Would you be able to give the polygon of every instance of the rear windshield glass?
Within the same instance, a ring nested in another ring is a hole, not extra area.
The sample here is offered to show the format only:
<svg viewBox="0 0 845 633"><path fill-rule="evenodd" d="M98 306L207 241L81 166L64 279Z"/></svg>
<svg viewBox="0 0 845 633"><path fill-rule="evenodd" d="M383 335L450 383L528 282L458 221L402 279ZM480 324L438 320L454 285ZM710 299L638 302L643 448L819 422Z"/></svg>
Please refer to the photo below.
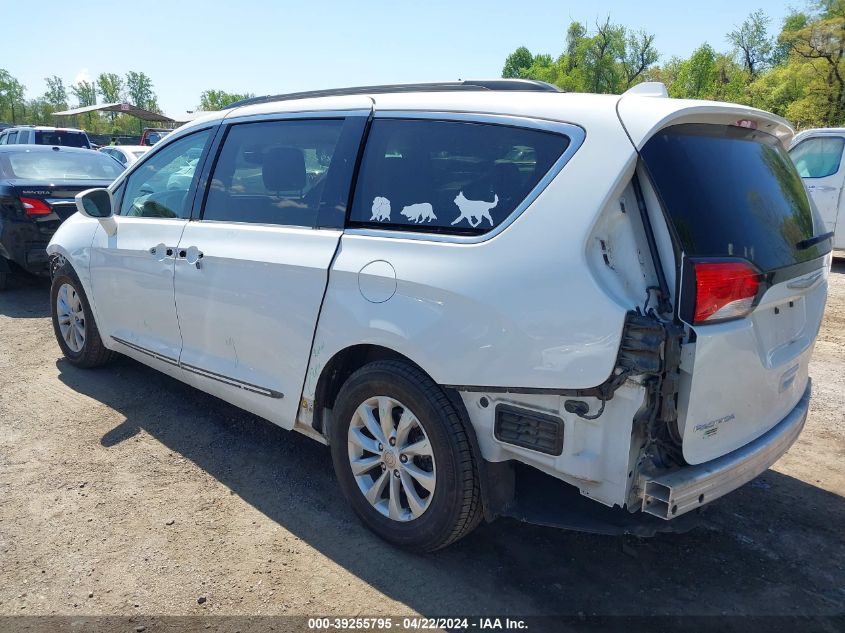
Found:
<svg viewBox="0 0 845 633"><path fill-rule="evenodd" d="M84 180L113 180L124 171L121 165L112 158L98 152L63 152L55 151L23 151L19 153L4 153L0 159L0 171L4 172L6 177L39 180L63 179Z"/></svg>
<svg viewBox="0 0 845 633"><path fill-rule="evenodd" d="M816 222L803 183L786 151L776 138L760 131L741 127L705 124L683 124L664 129L646 143L642 156L684 252L689 256L722 257L734 256L747 259L766 271L817 258L830 250L830 240L802 250L797 243L825 232L821 223Z"/></svg>
<svg viewBox="0 0 845 633"><path fill-rule="evenodd" d="M58 130L54 131L35 131L35 143L43 145L65 146L89 148L88 139L84 133Z"/></svg>
<svg viewBox="0 0 845 633"><path fill-rule="evenodd" d="M566 136L538 130L489 124L426 120L384 119L374 122L368 138L350 219L353 224L389 229L465 234L485 233L498 225L513 212L562 154L570 142Z"/></svg>

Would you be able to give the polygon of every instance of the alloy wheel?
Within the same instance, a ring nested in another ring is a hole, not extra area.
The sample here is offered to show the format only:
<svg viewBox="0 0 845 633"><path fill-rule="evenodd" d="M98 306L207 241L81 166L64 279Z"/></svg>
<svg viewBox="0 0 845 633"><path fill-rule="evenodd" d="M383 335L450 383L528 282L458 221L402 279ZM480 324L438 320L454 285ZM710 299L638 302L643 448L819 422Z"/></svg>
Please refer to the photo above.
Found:
<svg viewBox="0 0 845 633"><path fill-rule="evenodd" d="M62 337L70 350L75 353L80 353L84 346L86 333L85 316L80 296L70 284L65 283L59 289L56 301L57 319Z"/></svg>
<svg viewBox="0 0 845 633"><path fill-rule="evenodd" d="M420 420L403 404L388 396L374 396L360 404L353 415L348 432L348 457L352 473L361 492L369 503L384 516L397 521L406 522L419 518L430 506L436 486L436 470L433 452L428 436Z"/></svg>

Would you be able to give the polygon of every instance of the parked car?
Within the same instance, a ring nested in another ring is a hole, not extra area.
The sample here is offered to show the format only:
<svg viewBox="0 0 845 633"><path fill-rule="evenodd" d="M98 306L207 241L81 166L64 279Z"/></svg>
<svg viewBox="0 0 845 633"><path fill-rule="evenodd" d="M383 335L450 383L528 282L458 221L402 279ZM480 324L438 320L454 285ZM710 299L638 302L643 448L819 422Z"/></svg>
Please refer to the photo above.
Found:
<svg viewBox="0 0 845 633"><path fill-rule="evenodd" d="M484 518L509 515L550 524L555 513L574 511L549 491L567 489L623 531L671 529L677 518L726 494L768 469L793 443L804 425L811 393L808 365L826 301L831 245L785 148L794 132L785 120L761 110L723 103L669 99L661 84L642 84L621 96L565 94L539 82L500 80L358 89L258 98L182 126L108 187L77 195L78 211L51 240L53 325L59 346L71 365L95 368L122 353L273 422L329 445L342 493L365 524L390 542L416 550L437 550L470 532ZM525 511L539 501L541 515Z"/></svg>
<svg viewBox="0 0 845 633"><path fill-rule="evenodd" d="M142 132L139 142L139 145L144 146L152 146L154 145L166 136L172 132L172 130L164 128L145 128Z"/></svg>
<svg viewBox="0 0 845 633"><path fill-rule="evenodd" d="M845 128L808 129L796 135L790 149L790 155L809 192L811 198L815 204L825 225L826 231L833 234L833 248L845 257L845 201L841 196L845 182L845 166L842 159L845 148Z"/></svg>
<svg viewBox="0 0 845 633"><path fill-rule="evenodd" d="M0 134L0 145L23 144L31 144L74 147L91 149L92 145L86 133L82 130L70 128L60 128L41 126L19 126L5 129Z"/></svg>
<svg viewBox="0 0 845 633"><path fill-rule="evenodd" d="M21 145L0 145L0 290L5 288L11 274L23 271L36 274L48 274L48 259L45 247L61 222L76 212L74 196L81 191L94 187L106 187L122 172L122 166L110 157L79 148Z"/></svg>
<svg viewBox="0 0 845 633"><path fill-rule="evenodd" d="M119 161L125 167L132 165L147 152L150 150L150 146L132 145L123 146L119 145L102 146L99 151L106 154Z"/></svg>

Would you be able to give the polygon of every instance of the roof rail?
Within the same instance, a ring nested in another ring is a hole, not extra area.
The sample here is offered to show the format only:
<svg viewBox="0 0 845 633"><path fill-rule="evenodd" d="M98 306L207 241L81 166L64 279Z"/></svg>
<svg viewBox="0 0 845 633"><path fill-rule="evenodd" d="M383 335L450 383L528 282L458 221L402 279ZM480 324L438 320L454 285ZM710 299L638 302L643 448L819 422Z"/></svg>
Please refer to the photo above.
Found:
<svg viewBox="0 0 845 633"><path fill-rule="evenodd" d="M394 84L353 87L311 91L255 97L241 100L230 104L227 108L233 108L249 105L280 101L335 96L416 92L475 91L521 91L544 92L562 92L559 88L549 83L537 80L517 79L492 79L490 80L463 80L451 82L440 82L405 84Z"/></svg>

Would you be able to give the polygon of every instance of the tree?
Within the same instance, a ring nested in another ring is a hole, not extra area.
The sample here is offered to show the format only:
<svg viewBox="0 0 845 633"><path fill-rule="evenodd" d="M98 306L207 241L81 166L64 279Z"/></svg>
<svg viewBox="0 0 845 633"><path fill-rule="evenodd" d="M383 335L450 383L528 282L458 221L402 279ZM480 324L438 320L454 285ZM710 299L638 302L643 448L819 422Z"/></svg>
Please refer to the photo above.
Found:
<svg viewBox="0 0 845 633"><path fill-rule="evenodd" d="M727 34L727 40L738 50L743 65L753 78L757 76L761 69L770 64L773 47L772 39L768 36L767 31L770 19L762 10L757 10L749 15L742 25Z"/></svg>
<svg viewBox="0 0 845 633"><path fill-rule="evenodd" d="M252 93L239 94L235 93L228 93L224 91L211 89L204 91L201 95L201 101L198 109L205 111L221 110L238 101L249 98L254 97Z"/></svg>
<svg viewBox="0 0 845 633"><path fill-rule="evenodd" d="M523 77L523 72L530 68L534 61L534 57L526 47L519 47L507 57L502 72L502 78L519 78Z"/></svg>
<svg viewBox="0 0 845 633"><path fill-rule="evenodd" d="M597 32L595 36L581 41L579 48L585 44L583 59L583 69L588 89L595 93L608 93L617 92L621 74L618 61L625 55L625 30L623 26L611 24L609 17L602 23L596 23Z"/></svg>
<svg viewBox="0 0 845 633"><path fill-rule="evenodd" d="M804 99L807 108L814 112L820 124L826 126L841 125L845 119L845 0L830 0L821 4L822 12L802 28L784 31L779 39L790 46L790 54L796 64L805 63L811 65L816 74Z"/></svg>
<svg viewBox="0 0 845 633"><path fill-rule="evenodd" d="M572 21L567 29L566 40L566 46L565 50L567 71L571 71L576 66L577 60L576 52L580 44L586 37L587 33L586 29L580 22Z"/></svg>
<svg viewBox="0 0 845 633"><path fill-rule="evenodd" d="M712 93L716 75L716 52L710 45L705 43L695 50L689 59L682 62L678 67L676 79L669 88L670 95L674 97L699 99L706 98Z"/></svg>
<svg viewBox="0 0 845 633"><path fill-rule="evenodd" d="M124 82L120 76L114 73L101 73L96 80L98 90L103 99L104 103L114 103L123 101Z"/></svg>
<svg viewBox="0 0 845 633"><path fill-rule="evenodd" d="M85 80L81 80L75 85L71 87L71 91L77 99L79 107L92 106L97 104L97 92L95 83ZM94 121L94 113L88 112L86 117L88 122L88 129L91 129Z"/></svg>
<svg viewBox="0 0 845 633"><path fill-rule="evenodd" d="M67 109L68 105L68 98L66 89L61 78L55 75L45 78L47 89L43 97L43 101L51 107L53 111L58 111Z"/></svg>
<svg viewBox="0 0 845 633"><path fill-rule="evenodd" d="M126 89L131 103L140 108L156 112L158 111L157 99L153 89L153 85L151 80L144 72L129 71L126 76Z"/></svg>
<svg viewBox="0 0 845 633"><path fill-rule="evenodd" d="M97 101L97 92L95 83L85 80L81 80L75 85L71 87L71 91L78 100L78 106L81 107L96 105Z"/></svg>
<svg viewBox="0 0 845 633"><path fill-rule="evenodd" d="M626 81L626 88L631 87L639 77L658 61L659 55L654 45L655 36L642 31L628 33L626 45L621 61Z"/></svg>
<svg viewBox="0 0 845 633"><path fill-rule="evenodd" d="M17 115L24 111L24 104L25 86L4 69L0 69L0 116L6 116L6 112L10 117L12 123L16 123Z"/></svg>
<svg viewBox="0 0 845 633"><path fill-rule="evenodd" d="M624 26L612 23L608 18L595 24L595 32L591 34L584 25L576 21L571 22L566 33L565 50L555 59L549 54L532 54L527 48L521 47L507 57L503 71L503 77L521 77L549 82L567 91L580 92L614 93L623 91L643 79L660 57L654 46L654 35L641 31L627 31Z"/></svg>

